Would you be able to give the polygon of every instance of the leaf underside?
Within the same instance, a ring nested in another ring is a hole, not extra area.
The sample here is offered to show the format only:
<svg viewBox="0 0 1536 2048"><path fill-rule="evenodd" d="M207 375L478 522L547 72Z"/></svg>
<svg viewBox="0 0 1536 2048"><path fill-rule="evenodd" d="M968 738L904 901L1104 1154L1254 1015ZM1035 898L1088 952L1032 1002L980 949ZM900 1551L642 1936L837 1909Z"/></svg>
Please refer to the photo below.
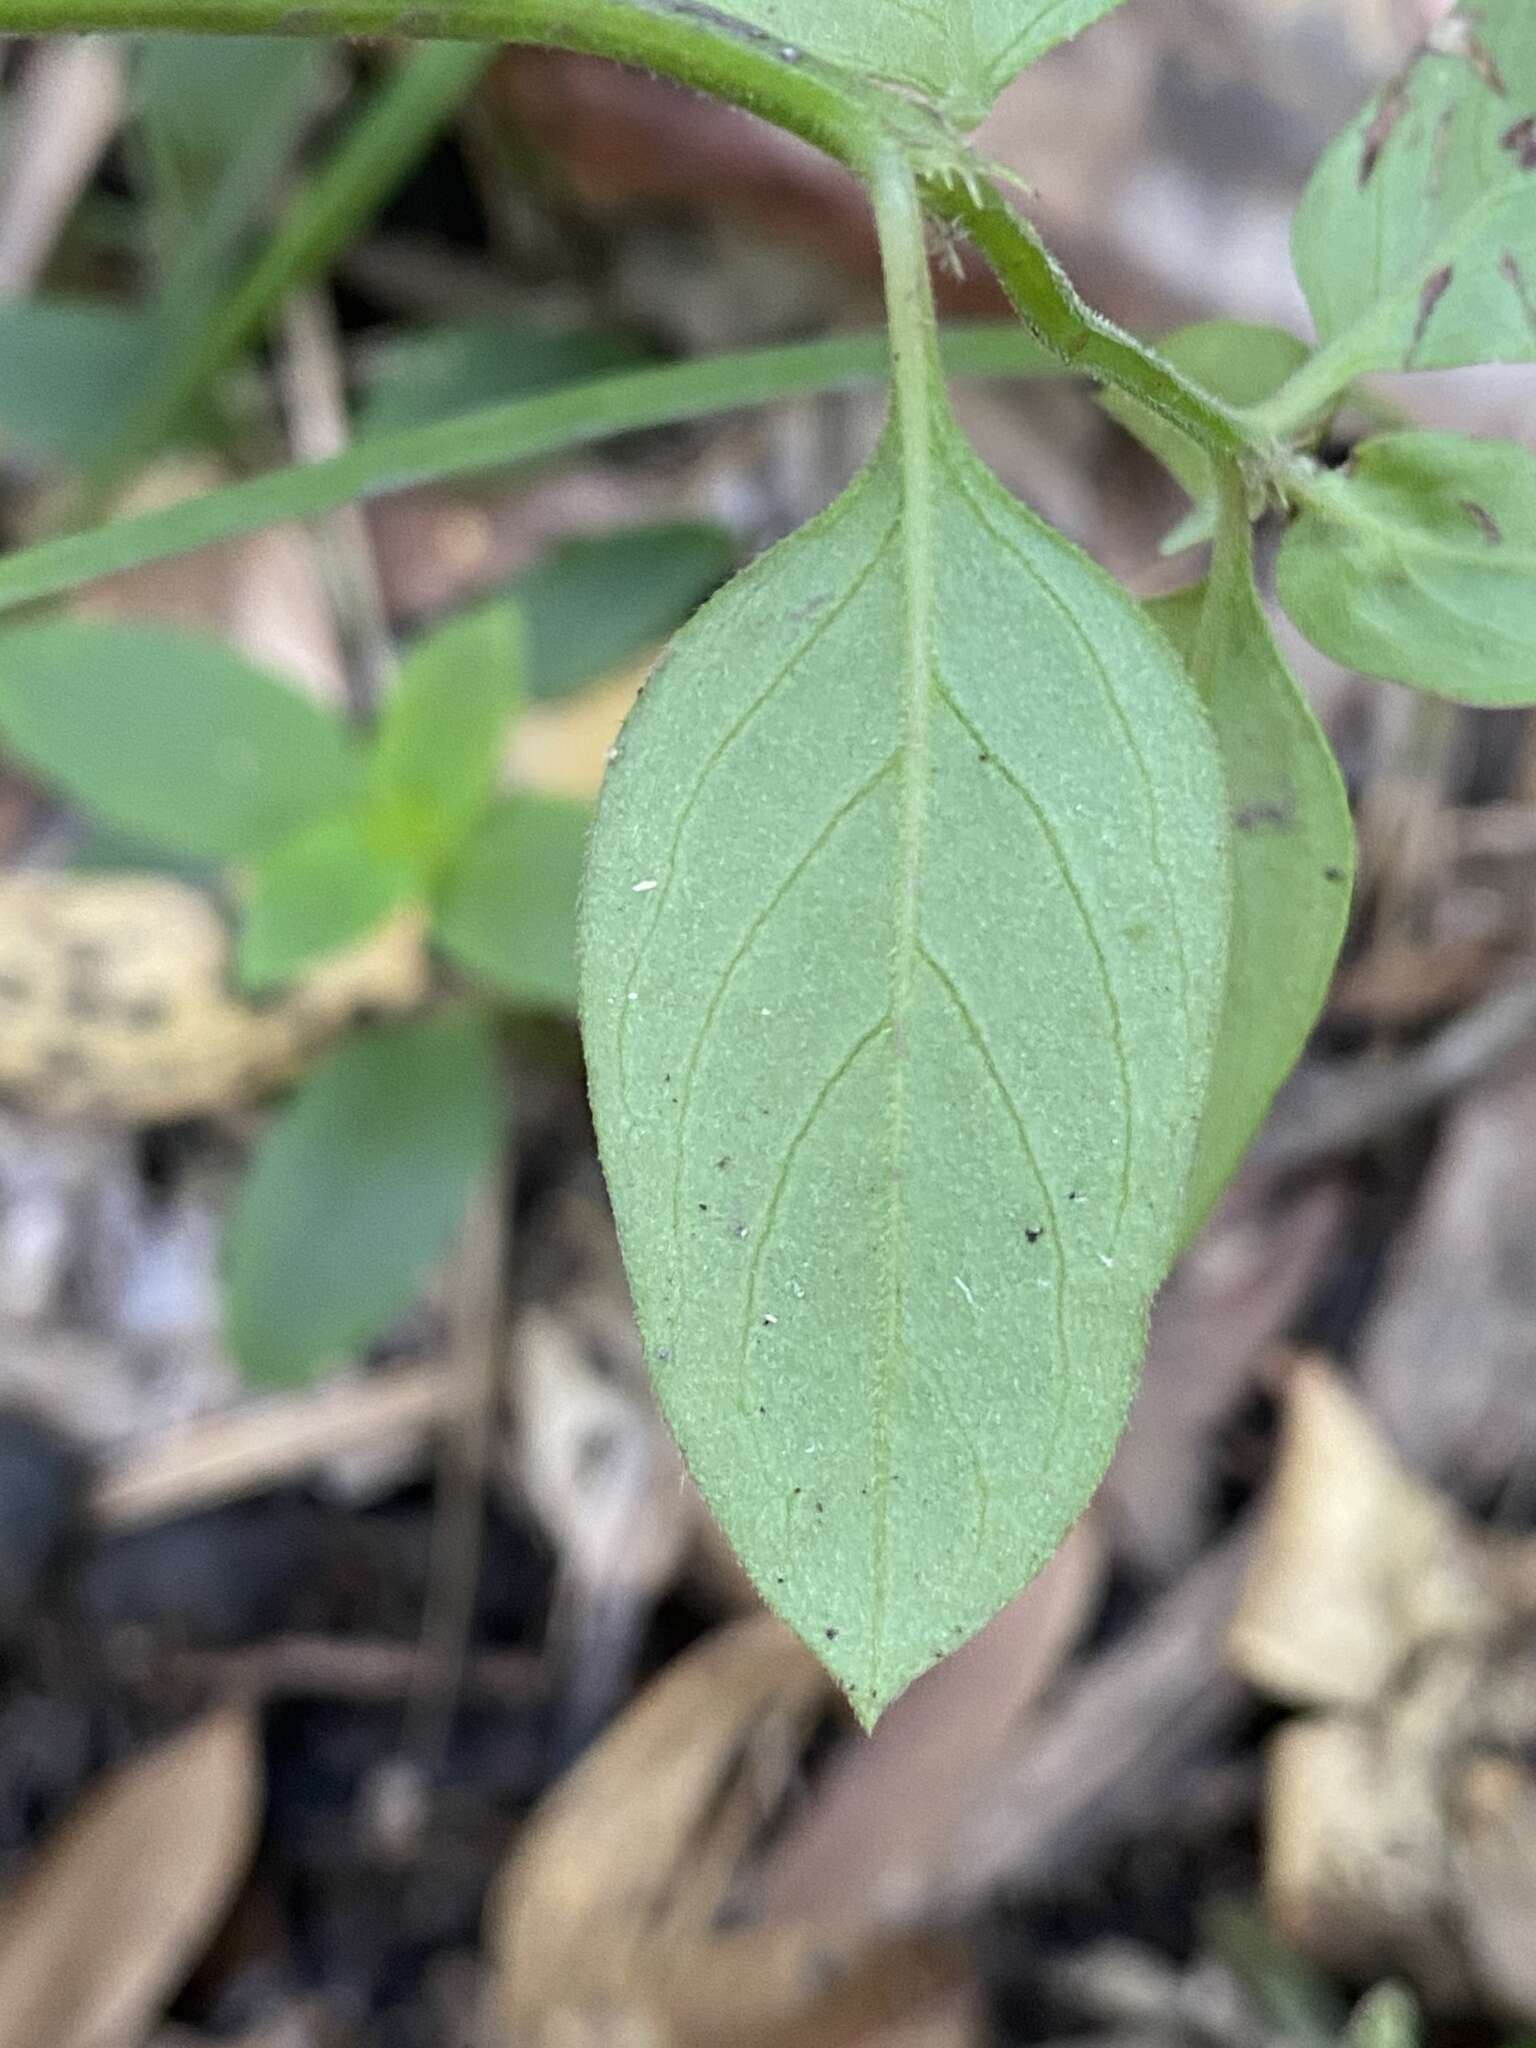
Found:
<svg viewBox="0 0 1536 2048"><path fill-rule="evenodd" d="M788 51L802 51L860 74L908 87L950 107L962 121L979 121L1003 87L1050 48L1066 40L1120 4L1120 0L731 0L720 11L776 39Z"/></svg>
<svg viewBox="0 0 1536 2048"><path fill-rule="evenodd" d="M1226 998L1212 1078L1188 1194L1186 1240L1196 1233L1248 1149L1277 1090L1295 1064L1322 1009L1347 926L1356 848L1347 795L1333 752L1273 639L1245 559L1238 574L1213 590L1203 584L1148 606L1153 616L1196 670L1226 773L1232 827L1233 913Z"/></svg>
<svg viewBox="0 0 1536 2048"><path fill-rule="evenodd" d="M584 1029L599 1136L653 1375L690 1466L762 1593L835 1672L864 1721L979 1626L1042 1565L1090 1497L1124 1421L1140 1360L1147 1304L1173 1250L1220 1005L1228 902L1225 795L1207 722L1170 649L1115 584L1005 493L936 414L926 504L915 509L894 428L871 468L830 510L713 599L677 641L625 729L598 813L582 911ZM920 508L932 630L912 643L913 517Z"/></svg>
<svg viewBox="0 0 1536 2048"><path fill-rule="evenodd" d="M1476 705L1513 706L1536 702L1536 456L1512 443L1446 434L1412 433L1377 437L1358 446L1348 471L1324 476L1286 536L1277 567L1278 591L1287 611L1315 645L1340 663Z"/></svg>
<svg viewBox="0 0 1536 2048"><path fill-rule="evenodd" d="M1294 240L1296 266L1325 345L1352 328L1368 329L1376 368L1409 370L1536 359L1536 11L1527 0L1484 0L1452 10L1406 68L1325 152L1298 212Z"/></svg>

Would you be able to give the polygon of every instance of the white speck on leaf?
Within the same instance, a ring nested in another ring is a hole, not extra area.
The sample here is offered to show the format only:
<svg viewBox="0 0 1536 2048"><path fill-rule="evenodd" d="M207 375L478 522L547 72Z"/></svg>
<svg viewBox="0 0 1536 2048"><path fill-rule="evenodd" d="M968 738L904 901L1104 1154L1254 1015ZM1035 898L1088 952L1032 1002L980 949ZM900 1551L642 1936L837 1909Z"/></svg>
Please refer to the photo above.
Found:
<svg viewBox="0 0 1536 2048"><path fill-rule="evenodd" d="M960 1275L955 1275L955 1283L965 1298L968 1304L974 1309L976 1305L974 1295L971 1289Z"/></svg>
<svg viewBox="0 0 1536 2048"><path fill-rule="evenodd" d="M651 892L659 886L656 879L647 879L639 881L632 885L632 892L637 894Z"/></svg>

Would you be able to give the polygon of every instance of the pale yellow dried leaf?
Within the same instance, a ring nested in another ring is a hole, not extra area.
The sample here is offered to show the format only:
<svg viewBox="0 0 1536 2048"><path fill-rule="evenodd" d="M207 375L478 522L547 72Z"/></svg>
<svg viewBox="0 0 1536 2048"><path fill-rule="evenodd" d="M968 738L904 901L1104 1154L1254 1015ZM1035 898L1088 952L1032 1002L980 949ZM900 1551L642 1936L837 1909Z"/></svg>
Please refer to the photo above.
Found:
<svg viewBox="0 0 1536 2048"><path fill-rule="evenodd" d="M487 1940L494 1962L495 2048L734 2048L852 2048L901 2014L920 2011L963 1975L963 1964L947 1946L924 1941L877 1944L800 1921L724 1927L720 1919L747 1850L794 1780L806 1734L837 1697L817 1661L776 1618L764 1616L725 1628L668 1666L550 1796L514 1846L487 1905Z"/></svg>
<svg viewBox="0 0 1536 2048"><path fill-rule="evenodd" d="M600 789L611 749L656 657L654 651L598 685L558 701L532 706L520 721L512 744L510 767L515 782L550 794L594 801Z"/></svg>
<svg viewBox="0 0 1536 2048"><path fill-rule="evenodd" d="M259 1740L253 1719L241 1710L220 1711L125 1765L90 1790L0 1899L0 2048L132 2048L184 1982L227 1910L254 1848L262 1802Z"/></svg>
<svg viewBox="0 0 1536 2048"><path fill-rule="evenodd" d="M1229 1635L1230 1655L1241 1673L1272 1694L1306 1704L1366 1705L1378 1699L1410 1654L1426 1641L1486 1638L1499 1610L1479 1544L1452 1504L1404 1469L1364 1408L1324 1363L1304 1360L1290 1379L1279 1461L1250 1570Z"/></svg>
<svg viewBox="0 0 1536 2048"><path fill-rule="evenodd" d="M413 1009L426 995L428 971L419 918L401 918L351 952L332 959L277 1000L252 1006L234 993L230 930L207 895L171 878L138 875L82 876L32 872L0 877L0 1099L46 1115L132 1122L165 1121L234 1108L286 1081L362 1012L393 1015Z"/></svg>

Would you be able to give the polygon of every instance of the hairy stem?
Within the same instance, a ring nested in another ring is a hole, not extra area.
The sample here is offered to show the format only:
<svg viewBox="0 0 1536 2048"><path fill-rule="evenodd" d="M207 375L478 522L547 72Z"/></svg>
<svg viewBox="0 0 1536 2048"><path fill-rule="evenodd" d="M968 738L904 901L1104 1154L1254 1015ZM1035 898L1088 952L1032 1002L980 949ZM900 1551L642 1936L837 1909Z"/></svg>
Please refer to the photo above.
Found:
<svg viewBox="0 0 1536 2048"><path fill-rule="evenodd" d="M703 0L438 0L403 6L395 0L82 0L0 0L0 28L21 33L162 29L229 33L358 34L525 43L591 54L649 69L752 112L814 145L873 185L893 144L918 169L929 210L969 232L996 271L1028 328L1060 358L1094 378L1123 390L1179 426L1208 451L1262 472L1272 467L1273 440L1085 305L1056 263L935 113L803 53Z"/></svg>

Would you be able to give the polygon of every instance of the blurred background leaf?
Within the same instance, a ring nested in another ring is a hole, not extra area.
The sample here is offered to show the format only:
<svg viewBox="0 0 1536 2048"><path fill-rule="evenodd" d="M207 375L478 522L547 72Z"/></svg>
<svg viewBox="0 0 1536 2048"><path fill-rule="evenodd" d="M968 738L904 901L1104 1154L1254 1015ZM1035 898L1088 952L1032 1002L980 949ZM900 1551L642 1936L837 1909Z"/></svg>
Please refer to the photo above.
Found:
<svg viewBox="0 0 1536 2048"><path fill-rule="evenodd" d="M245 1372L259 1385L295 1385L378 1336L402 1312L459 1227L471 1189L497 1153L503 1129L494 1035L483 1014L459 1011L359 1033L317 1067L277 1116L259 1147L238 1202L227 1246L229 1340Z"/></svg>
<svg viewBox="0 0 1536 2048"><path fill-rule="evenodd" d="M498 801L445 879L434 913L433 936L446 954L481 983L518 1007L576 1011L576 909L591 813L585 804L521 790Z"/></svg>
<svg viewBox="0 0 1536 2048"><path fill-rule="evenodd" d="M210 638L144 624L101 625L61 621L0 636L0 736L29 767L110 824L174 852L227 861L264 854L293 833L349 806L362 794L362 760L342 726L305 697Z"/></svg>
<svg viewBox="0 0 1536 2048"><path fill-rule="evenodd" d="M725 528L707 522L685 521L638 527L561 542L506 587L525 617L529 649L529 695L537 701L557 698L608 673L658 643L732 572L737 554L734 539Z"/></svg>

